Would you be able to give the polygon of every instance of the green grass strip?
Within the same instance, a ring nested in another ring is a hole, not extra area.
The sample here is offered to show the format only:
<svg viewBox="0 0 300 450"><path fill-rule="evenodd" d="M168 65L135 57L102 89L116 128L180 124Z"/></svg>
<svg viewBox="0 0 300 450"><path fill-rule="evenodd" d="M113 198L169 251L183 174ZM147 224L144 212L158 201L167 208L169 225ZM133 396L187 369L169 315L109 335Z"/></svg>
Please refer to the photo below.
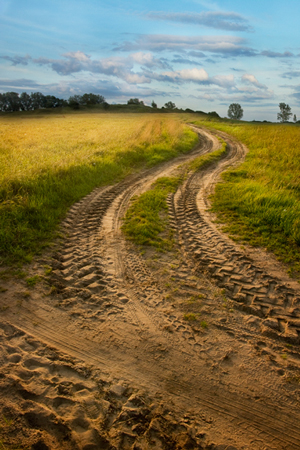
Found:
<svg viewBox="0 0 300 450"><path fill-rule="evenodd" d="M138 197L134 197L131 205L127 211L124 219L124 223L122 229L127 238L131 240L138 245L148 245L153 246L159 249L169 249L172 245L170 237L166 238L160 236L165 230L168 222L166 217L167 207L166 199L169 194L176 191L179 185L182 181L182 177L161 177L153 184L151 189Z"/></svg>
<svg viewBox="0 0 300 450"><path fill-rule="evenodd" d="M227 146L226 142L221 139L219 139L222 144L222 147L218 150L198 157L193 160L189 165L189 169L193 171L196 171L202 169L211 164L220 160L223 155L226 154L227 150Z"/></svg>
<svg viewBox="0 0 300 450"><path fill-rule="evenodd" d="M170 228L168 237L162 237L168 227L167 210L167 206L166 199L169 194L175 192L184 179L184 175L177 177L164 177L160 178L153 184L151 189L137 197L133 197L133 201L126 213L122 229L127 238L131 240L138 245L149 245L157 248L166 250L171 248L172 244L172 234ZM226 152L227 148L226 143L222 141L222 148L209 154L200 156L196 158L190 163L183 167L183 172L194 171L202 169L220 159Z"/></svg>

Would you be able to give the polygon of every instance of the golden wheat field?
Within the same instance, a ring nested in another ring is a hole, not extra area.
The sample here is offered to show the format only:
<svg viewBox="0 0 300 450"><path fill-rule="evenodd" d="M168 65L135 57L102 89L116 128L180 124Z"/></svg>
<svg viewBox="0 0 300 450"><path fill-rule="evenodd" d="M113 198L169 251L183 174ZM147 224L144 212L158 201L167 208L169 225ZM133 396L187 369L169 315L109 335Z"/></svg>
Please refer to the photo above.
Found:
<svg viewBox="0 0 300 450"><path fill-rule="evenodd" d="M0 251L2 259L11 257L27 261L46 240L50 238L58 223L71 205L98 186L117 182L125 176L144 167L149 167L189 150L196 144L197 137L176 115L128 114L102 114L85 113L81 114L62 114L43 116L5 116L0 118L0 140L1 144L0 159Z"/></svg>

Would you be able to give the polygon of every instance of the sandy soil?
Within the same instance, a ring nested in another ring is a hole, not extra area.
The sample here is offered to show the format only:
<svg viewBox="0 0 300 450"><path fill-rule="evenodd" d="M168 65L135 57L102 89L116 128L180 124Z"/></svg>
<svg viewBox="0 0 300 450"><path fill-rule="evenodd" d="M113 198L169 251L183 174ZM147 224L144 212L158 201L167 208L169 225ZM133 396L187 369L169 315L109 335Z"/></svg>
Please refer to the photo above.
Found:
<svg viewBox="0 0 300 450"><path fill-rule="evenodd" d="M201 144L189 154L138 175L133 176L116 185L98 189L72 207L62 226L63 238L48 252L25 269L31 276L39 275L42 280L30 289L22 279L0 278L1 338L0 403L0 449L53 449L164 449L259 450L300 449L299 372L300 296L299 284L289 279L284 269L272 256L262 251L238 247L216 226L210 213L208 197L223 170L240 162L245 157L246 149L230 137L219 133L228 143L230 151L224 159L210 168L188 176L183 186L168 199L170 225L173 229L175 243L172 251L161 254L150 248L142 250L124 240L120 227L131 197L147 190L156 178L181 172L184 163L219 146L216 136L203 129L198 129ZM49 265L53 272L46 276Z"/></svg>

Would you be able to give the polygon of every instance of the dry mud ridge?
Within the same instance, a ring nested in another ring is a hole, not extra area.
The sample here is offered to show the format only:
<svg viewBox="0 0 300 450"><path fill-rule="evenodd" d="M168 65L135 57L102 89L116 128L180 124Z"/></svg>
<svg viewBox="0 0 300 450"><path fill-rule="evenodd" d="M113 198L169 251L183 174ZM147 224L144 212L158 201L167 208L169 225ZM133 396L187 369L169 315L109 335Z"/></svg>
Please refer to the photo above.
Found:
<svg viewBox="0 0 300 450"><path fill-rule="evenodd" d="M53 270L50 276L30 289L21 281L3 281L1 297L0 448L44 450L51 449L135 449L272 450L300 448L300 364L299 355L300 309L299 284L290 280L279 263L263 251L238 247L212 221L208 198L223 170L241 162L247 152L243 145L226 135L198 128L200 145L187 155L131 177L116 185L97 189L72 207L62 226L64 237L52 254L36 260L28 269L32 275L44 274L44 267L50 264ZM124 239L120 227L131 197L145 192L158 177L179 174L194 157L215 150L220 145L217 134L228 143L228 152L223 159L201 171L189 174L177 193L168 197L169 219L174 235L174 247L170 252L159 253L149 247L143 252Z"/></svg>

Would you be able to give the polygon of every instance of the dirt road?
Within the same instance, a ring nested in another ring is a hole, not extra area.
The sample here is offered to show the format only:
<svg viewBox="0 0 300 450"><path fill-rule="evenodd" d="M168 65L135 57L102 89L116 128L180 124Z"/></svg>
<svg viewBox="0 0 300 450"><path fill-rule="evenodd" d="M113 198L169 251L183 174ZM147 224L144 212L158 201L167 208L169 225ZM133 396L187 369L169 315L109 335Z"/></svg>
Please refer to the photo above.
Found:
<svg viewBox="0 0 300 450"><path fill-rule="evenodd" d="M158 177L177 174L196 156L215 150L220 144L216 136L207 130L197 129L201 144L189 154L129 178L119 184L98 189L72 207L62 226L63 238L51 255L45 255L30 266L31 275L44 275L46 264L53 268L50 277L29 290L23 281L1 281L1 338L0 405L1 409L0 448L59 449L253 449L300 449L299 372L300 295L299 284L289 279L277 261L263 251L238 247L216 226L209 210L209 197L223 170L242 161L247 150L231 137L218 133L228 144L228 152L222 160L201 171L189 174L183 185L168 200L170 225L174 231L175 244L172 251L159 253L149 247L142 251L124 239L120 228L131 197L145 192Z"/></svg>

